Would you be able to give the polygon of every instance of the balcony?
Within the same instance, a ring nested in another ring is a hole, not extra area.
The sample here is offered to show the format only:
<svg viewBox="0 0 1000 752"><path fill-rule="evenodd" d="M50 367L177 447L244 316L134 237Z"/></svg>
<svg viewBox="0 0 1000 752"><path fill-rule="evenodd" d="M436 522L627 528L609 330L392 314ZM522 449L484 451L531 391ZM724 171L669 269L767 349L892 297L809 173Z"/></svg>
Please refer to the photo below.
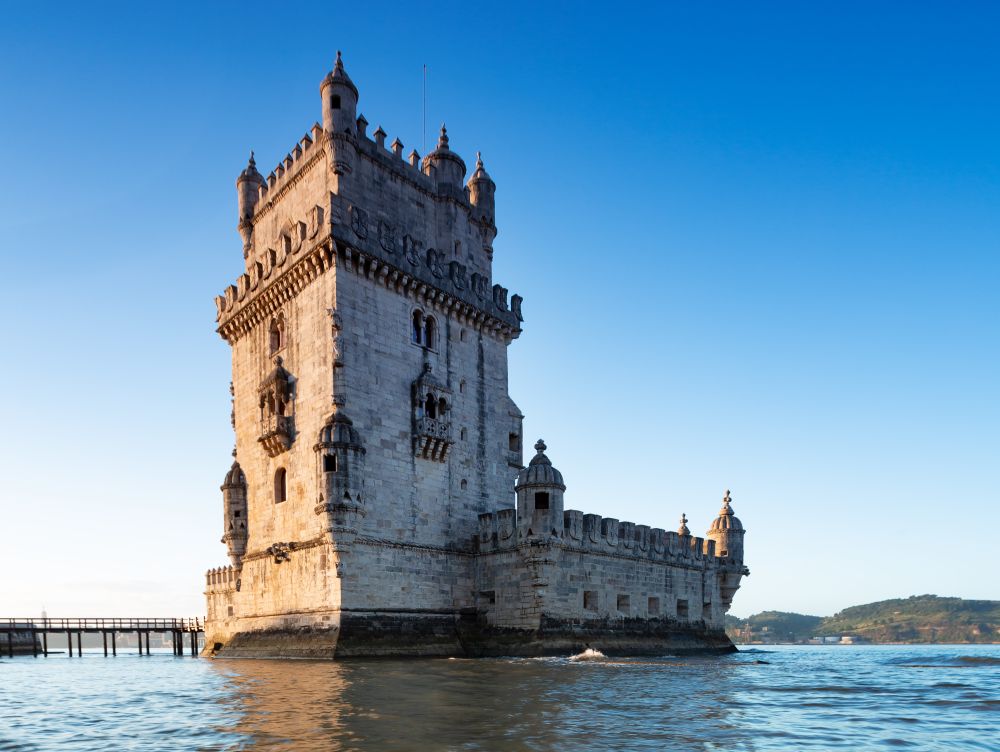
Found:
<svg viewBox="0 0 1000 752"><path fill-rule="evenodd" d="M442 462L446 461L448 450L453 443L451 422L434 418L420 417L416 419L415 432L415 449L416 455L425 459Z"/></svg>
<svg viewBox="0 0 1000 752"><path fill-rule="evenodd" d="M261 427L261 434L258 440L270 457L275 457L289 449L293 439L294 431L294 425L292 416L269 414L264 416Z"/></svg>

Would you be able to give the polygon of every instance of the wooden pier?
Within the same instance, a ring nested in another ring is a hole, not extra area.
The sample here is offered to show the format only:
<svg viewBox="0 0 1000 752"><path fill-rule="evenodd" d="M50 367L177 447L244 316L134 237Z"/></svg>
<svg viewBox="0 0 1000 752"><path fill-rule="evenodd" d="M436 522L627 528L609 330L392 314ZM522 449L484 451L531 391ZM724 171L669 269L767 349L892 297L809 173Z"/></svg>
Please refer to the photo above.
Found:
<svg viewBox="0 0 1000 752"><path fill-rule="evenodd" d="M116 636L120 633L136 633L138 641L139 654L143 655L143 645L145 641L145 655L150 655L150 634L168 634L172 635L173 655L185 656L185 636L188 637L190 655L198 656L198 636L204 633L204 624L200 618L27 618L0 619L0 655L4 653L13 658L15 637L30 635L33 656L48 656L48 635L66 635L69 657L74 657L73 636L76 636L76 656L82 656L82 637L84 633L102 635L104 656L109 656L109 636L110 640L110 655L117 656Z"/></svg>

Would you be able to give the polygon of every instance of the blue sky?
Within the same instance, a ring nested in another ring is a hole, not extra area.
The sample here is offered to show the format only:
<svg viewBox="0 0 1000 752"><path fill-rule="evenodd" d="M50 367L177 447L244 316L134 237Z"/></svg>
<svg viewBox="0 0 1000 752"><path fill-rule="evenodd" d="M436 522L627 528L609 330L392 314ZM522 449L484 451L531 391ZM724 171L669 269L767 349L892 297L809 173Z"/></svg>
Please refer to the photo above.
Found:
<svg viewBox="0 0 1000 752"><path fill-rule="evenodd" d="M980 598L1000 598L994 575L1000 367L1000 248L1000 65L995 39L1000 7L985 3L730 3L640 5L330 4L221 3L159 6L48 4L43 13L8 3L0 29L0 258L0 305L6 346L0 384L7 409L0 440L1 615L201 614L203 570L222 564L220 481L230 461L228 346L214 333L214 296L242 270L234 181L252 147L266 173L320 116L318 86L340 48L369 122L422 152L421 72L428 64L428 140L446 120L452 145L470 163L479 149L498 187L495 278L525 297L525 334L510 348L511 392L525 414L528 437L544 436L567 483L567 506L672 529L685 511L699 534L707 528L727 487L747 529L748 578L732 613L777 609L827 614L852 604L925 592Z"/></svg>

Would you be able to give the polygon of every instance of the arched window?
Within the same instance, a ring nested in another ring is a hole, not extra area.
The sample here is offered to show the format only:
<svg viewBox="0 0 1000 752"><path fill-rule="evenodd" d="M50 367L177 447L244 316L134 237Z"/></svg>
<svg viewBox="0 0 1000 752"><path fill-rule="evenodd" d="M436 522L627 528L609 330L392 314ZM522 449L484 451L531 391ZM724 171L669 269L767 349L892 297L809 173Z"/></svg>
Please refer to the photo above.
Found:
<svg viewBox="0 0 1000 752"><path fill-rule="evenodd" d="M436 328L434 319L431 317L427 317L425 323L425 334L423 343L425 347L433 349L435 344Z"/></svg>
<svg viewBox="0 0 1000 752"><path fill-rule="evenodd" d="M419 345L423 344L423 317L421 311L418 310L413 312L412 317L412 327L411 338L412 342Z"/></svg>
<svg viewBox="0 0 1000 752"><path fill-rule="evenodd" d="M441 419L445 418L448 408L448 404L443 397L438 400L438 414Z"/></svg>
<svg viewBox="0 0 1000 752"><path fill-rule="evenodd" d="M461 490L466 490L468 485L467 480L463 479L462 479L460 483L460 486Z"/></svg>
<svg viewBox="0 0 1000 752"><path fill-rule="evenodd" d="M425 416L432 419L437 418L437 404L434 395L428 394L424 406L425 412Z"/></svg>
<svg viewBox="0 0 1000 752"><path fill-rule="evenodd" d="M286 501L287 497L286 476L286 472L285 468L278 468L274 477L274 499L275 503L280 503Z"/></svg>

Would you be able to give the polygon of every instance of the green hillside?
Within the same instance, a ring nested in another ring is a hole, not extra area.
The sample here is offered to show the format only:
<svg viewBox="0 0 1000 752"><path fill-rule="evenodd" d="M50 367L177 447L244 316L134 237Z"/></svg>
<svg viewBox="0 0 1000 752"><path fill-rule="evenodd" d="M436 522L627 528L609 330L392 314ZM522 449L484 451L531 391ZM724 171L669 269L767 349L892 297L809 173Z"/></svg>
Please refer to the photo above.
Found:
<svg viewBox="0 0 1000 752"><path fill-rule="evenodd" d="M925 595L894 599L847 608L830 617L819 617L786 612L767 611L743 619L727 616L726 628L734 638L744 639L748 631L754 641L779 642L802 642L817 636L836 636L849 635L876 643L898 642L909 643L981 643L1000 642L1000 601L980 601Z"/></svg>

